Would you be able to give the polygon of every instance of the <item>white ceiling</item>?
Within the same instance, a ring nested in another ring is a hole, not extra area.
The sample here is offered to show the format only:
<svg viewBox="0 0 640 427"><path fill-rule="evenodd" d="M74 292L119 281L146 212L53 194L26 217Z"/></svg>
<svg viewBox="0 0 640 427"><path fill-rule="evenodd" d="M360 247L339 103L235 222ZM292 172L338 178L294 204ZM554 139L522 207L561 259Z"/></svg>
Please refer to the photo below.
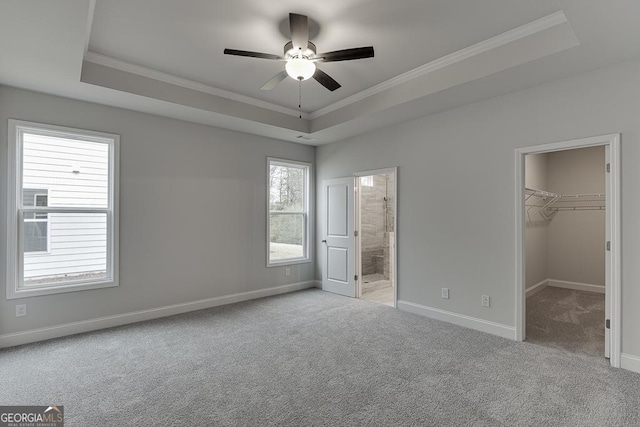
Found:
<svg viewBox="0 0 640 427"><path fill-rule="evenodd" d="M0 83L288 140L314 144L329 142L409 119L640 56L640 2L633 0L455 0L406 0L398 3L381 0L325 0L321 2L282 0L274 3L255 0L128 0L59 0L52 2L25 0L0 3ZM298 118L298 83L288 78L273 91L259 91L260 86L283 68L282 62L223 55L224 47L280 54L288 39L288 12L307 14L312 21L311 37L319 52L374 45L375 58L322 64L321 68L343 85L333 93L311 80L302 83L303 119Z"/></svg>

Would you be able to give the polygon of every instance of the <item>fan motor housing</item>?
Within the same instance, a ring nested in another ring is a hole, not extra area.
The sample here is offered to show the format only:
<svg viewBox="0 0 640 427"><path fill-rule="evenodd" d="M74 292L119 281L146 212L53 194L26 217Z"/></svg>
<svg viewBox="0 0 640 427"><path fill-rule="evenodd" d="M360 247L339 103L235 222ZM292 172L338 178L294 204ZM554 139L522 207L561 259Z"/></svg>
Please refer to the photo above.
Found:
<svg viewBox="0 0 640 427"><path fill-rule="evenodd" d="M284 46L284 55L286 59L289 59L297 56L298 54L297 50L293 46L292 41L288 41ZM316 54L316 47L314 43L308 41L308 45L306 50L302 52L302 57L306 59L312 59Z"/></svg>

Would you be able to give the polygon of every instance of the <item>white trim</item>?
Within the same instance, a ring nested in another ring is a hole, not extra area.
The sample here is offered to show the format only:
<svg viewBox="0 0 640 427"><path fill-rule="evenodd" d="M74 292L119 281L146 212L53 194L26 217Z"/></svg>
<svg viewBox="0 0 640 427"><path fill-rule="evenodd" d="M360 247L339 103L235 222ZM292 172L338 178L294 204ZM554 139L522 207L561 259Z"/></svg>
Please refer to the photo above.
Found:
<svg viewBox="0 0 640 427"><path fill-rule="evenodd" d="M0 335L0 348L4 348L19 345L86 332L93 331L133 323L155 319L182 313L210 308L223 305L307 289L316 286L316 280L285 285L259 290L239 293L218 297L205 299L150 309L91 319L13 333Z"/></svg>
<svg viewBox="0 0 640 427"><path fill-rule="evenodd" d="M515 310L516 340L520 341L524 340L525 334L526 310L526 295L524 291L525 276L524 221L524 168L525 155L529 154L561 151L570 149L600 146L608 146L610 155L609 161L611 166L609 185L605 192L610 201L610 223L606 225L610 231L611 249L608 254L611 260L610 276L608 280L611 292L610 311L611 328L610 333L610 362L612 367L620 367L621 341L621 243L621 206L620 171L621 167L620 154L620 134L610 134L601 136L589 137L529 147L515 149L516 175L515 196L516 214L515 253L516 251Z"/></svg>
<svg viewBox="0 0 640 427"><path fill-rule="evenodd" d="M285 266L312 262L311 245L311 191L312 164L307 162L271 157L267 157L266 178L266 267L272 267ZM273 164L285 167L294 167L299 166L304 170L305 190L304 188L303 212L274 211L273 214L290 214L303 215L305 223L305 227L303 239L305 245L304 249L305 257L292 258L270 261L270 216L272 213L270 209L270 166Z"/></svg>
<svg viewBox="0 0 640 427"><path fill-rule="evenodd" d="M548 279L545 279L527 288L526 289L526 297L529 297L541 291L548 286Z"/></svg>
<svg viewBox="0 0 640 427"><path fill-rule="evenodd" d="M568 22L563 10L557 12L485 40L442 57L355 94L313 112L308 116L312 120L376 94L462 61L535 34Z"/></svg>
<svg viewBox="0 0 640 427"><path fill-rule="evenodd" d="M552 279L545 279L527 288L525 291L527 298L541 291L547 287L552 287L598 293L605 294L605 286L601 285L583 283Z"/></svg>
<svg viewBox="0 0 640 427"><path fill-rule="evenodd" d="M262 108L292 116L299 117L301 113L303 119L310 119L310 114L285 107L265 101L218 88L195 81L128 62L91 51L87 51L84 56L84 60L88 62L155 80L193 90L199 92L221 97L257 107Z"/></svg>
<svg viewBox="0 0 640 427"><path fill-rule="evenodd" d="M398 301L397 307L401 310L407 312L450 323L513 340L515 339L516 330L515 327L455 313L444 310L404 301Z"/></svg>
<svg viewBox="0 0 640 427"><path fill-rule="evenodd" d="M120 136L116 134L20 120L8 119L8 140L9 166L7 209L7 253L6 296L7 300L67 292L118 286L119 270L119 152ZM48 207L40 209L32 208L23 208L19 189L23 188L21 168L22 168L22 142L21 135L25 132L31 132L43 135L52 134L78 140L100 143L108 146L108 165L109 169L108 182L108 208L81 208L77 209ZM106 213L107 217L106 239L107 243L106 254L107 276L104 280L68 282L59 284L52 284L29 288L20 286L23 282L23 259L21 243L21 216L25 210L34 212L40 210L49 212L60 211L98 213Z"/></svg>
<svg viewBox="0 0 640 427"><path fill-rule="evenodd" d="M567 289L598 293L605 294L605 286L601 285L590 284L575 282L559 280L552 279L548 279L548 286Z"/></svg>
<svg viewBox="0 0 640 427"><path fill-rule="evenodd" d="M621 363L620 366L623 370L624 369L638 373L640 373L640 357L635 356L628 354L622 353L620 356Z"/></svg>

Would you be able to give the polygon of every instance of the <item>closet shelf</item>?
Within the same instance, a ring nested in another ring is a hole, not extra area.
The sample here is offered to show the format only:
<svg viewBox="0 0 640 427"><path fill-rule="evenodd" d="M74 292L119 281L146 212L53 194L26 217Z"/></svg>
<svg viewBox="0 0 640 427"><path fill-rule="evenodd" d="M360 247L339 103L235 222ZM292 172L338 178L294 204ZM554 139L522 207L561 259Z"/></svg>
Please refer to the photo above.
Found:
<svg viewBox="0 0 640 427"><path fill-rule="evenodd" d="M531 222L531 214L536 210L545 221L549 221L559 211L598 210L604 210L606 206L605 195L600 193L592 194L563 195L536 189L529 188L525 188L525 205L528 218Z"/></svg>

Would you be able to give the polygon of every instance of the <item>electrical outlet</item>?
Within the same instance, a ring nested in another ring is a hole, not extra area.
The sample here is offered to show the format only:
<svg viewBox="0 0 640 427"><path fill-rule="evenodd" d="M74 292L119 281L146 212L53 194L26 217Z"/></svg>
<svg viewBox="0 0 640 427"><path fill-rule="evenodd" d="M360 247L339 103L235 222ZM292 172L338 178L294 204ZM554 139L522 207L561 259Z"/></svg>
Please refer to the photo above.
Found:
<svg viewBox="0 0 640 427"><path fill-rule="evenodd" d="M286 267L285 270L285 276L289 276L291 275L291 271L290 267Z"/></svg>
<svg viewBox="0 0 640 427"><path fill-rule="evenodd" d="M27 308L26 304L19 304L15 306L15 313L16 317L23 317L27 315Z"/></svg>
<svg viewBox="0 0 640 427"><path fill-rule="evenodd" d="M490 307L490 296L486 295L482 295L481 305L484 307Z"/></svg>
<svg viewBox="0 0 640 427"><path fill-rule="evenodd" d="M449 289L447 288L442 288L441 292L442 296L442 299L449 299Z"/></svg>

